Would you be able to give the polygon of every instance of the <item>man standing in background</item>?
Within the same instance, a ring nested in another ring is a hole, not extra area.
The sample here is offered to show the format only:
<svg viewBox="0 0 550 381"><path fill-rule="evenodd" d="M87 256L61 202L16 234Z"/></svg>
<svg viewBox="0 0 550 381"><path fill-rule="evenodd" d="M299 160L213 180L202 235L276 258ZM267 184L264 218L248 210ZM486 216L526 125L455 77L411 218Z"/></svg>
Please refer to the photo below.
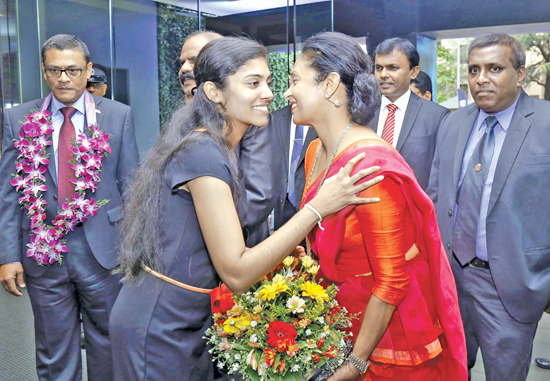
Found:
<svg viewBox="0 0 550 381"><path fill-rule="evenodd" d="M185 95L185 103L192 103L194 94L192 90L196 87L195 79L193 74L193 70L196 58L202 48L209 42L224 37L217 33L209 31L196 31L185 38L184 44L182 47L181 54L179 60L181 67L178 74L179 80Z"/></svg>
<svg viewBox="0 0 550 381"><path fill-rule="evenodd" d="M550 289L550 179L550 102L531 98L521 89L525 76L525 51L519 42L505 33L490 33L478 37L470 44L468 62L468 81L475 103L460 109L450 115L441 128L427 192L434 202L442 238L456 281L460 308L465 330L469 370L475 365L477 353L481 349L487 381L525 380L528 374L537 325L545 309L549 309Z"/></svg>
<svg viewBox="0 0 550 381"><path fill-rule="evenodd" d="M389 144L396 148L413 170L420 185L425 190L428 185L431 166L435 150L438 129L449 113L448 109L426 100L411 92L410 87L411 83L417 76L420 70L419 65L419 55L413 44L409 40L398 38L392 38L384 41L378 45L375 51L375 74L379 81L382 96L380 109L369 123L370 127Z"/></svg>

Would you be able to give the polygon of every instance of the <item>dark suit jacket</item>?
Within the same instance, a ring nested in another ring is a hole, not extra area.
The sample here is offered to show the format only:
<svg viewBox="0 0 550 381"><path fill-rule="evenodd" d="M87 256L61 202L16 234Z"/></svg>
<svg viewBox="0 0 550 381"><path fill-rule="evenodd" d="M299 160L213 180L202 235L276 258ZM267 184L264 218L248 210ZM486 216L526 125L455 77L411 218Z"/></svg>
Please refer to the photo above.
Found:
<svg viewBox="0 0 550 381"><path fill-rule="evenodd" d="M88 219L83 226L88 243L95 257L104 268L111 269L118 263L115 254L118 241L118 229L115 225L119 218L122 191L132 169L139 161L132 114L129 107L118 102L99 97L93 96L95 102L97 123L101 131L112 134L109 140L112 151L102 162L103 166L97 191L93 194L88 190L86 194L87 199L92 197L97 200L109 199L108 203L100 208L97 215ZM0 225L0 264L21 261L26 274L32 276L41 276L49 266L38 266L34 259L26 257L26 246L29 242L30 221L18 203L19 194L10 184L11 174L15 172L15 162L19 151L14 148L12 139L17 138L21 126L19 122L32 111L40 108L43 99L38 99L7 110L5 115L4 134L2 145L2 156L0 162L0 176L3 180L0 186ZM47 191L43 193L44 200L48 203L45 222L50 224L57 214L57 185L55 163L53 156L53 146L49 146L48 150L51 154L48 170L45 174Z"/></svg>
<svg viewBox="0 0 550 381"><path fill-rule="evenodd" d="M550 296L550 108L550 102L530 98L522 91L502 148L497 164L489 203L487 219L487 247L492 276L498 293L508 313L515 319L524 323L533 323L538 321ZM434 202L442 237L448 256L452 261L453 214L457 193L457 189L465 147L479 111L477 104L472 104L451 114L442 127L433 164L429 187L427 192Z"/></svg>
<svg viewBox="0 0 550 381"><path fill-rule="evenodd" d="M247 203L246 226L253 236L247 242L248 247L260 242L268 236L269 232L266 228L266 222L270 213L274 209L274 228L277 229L287 221L289 216L282 212L292 206L295 214L299 209L299 204L294 208L287 199L287 192L289 161L290 129L292 117L289 105L269 115L269 119L267 125L263 127L252 126L247 130L240 144L240 158L246 185ZM317 136L313 129L309 128L304 143L295 175L295 193L300 201L305 185L304 157L309 145Z"/></svg>
<svg viewBox="0 0 550 381"><path fill-rule="evenodd" d="M419 97L415 94L411 92L411 94L396 147L405 160L413 170L416 178L421 187L426 190L429 180L431 165L433 160L438 130L442 123L449 114L449 110L432 102ZM379 109L373 118L368 124L375 132L377 131L380 109Z"/></svg>

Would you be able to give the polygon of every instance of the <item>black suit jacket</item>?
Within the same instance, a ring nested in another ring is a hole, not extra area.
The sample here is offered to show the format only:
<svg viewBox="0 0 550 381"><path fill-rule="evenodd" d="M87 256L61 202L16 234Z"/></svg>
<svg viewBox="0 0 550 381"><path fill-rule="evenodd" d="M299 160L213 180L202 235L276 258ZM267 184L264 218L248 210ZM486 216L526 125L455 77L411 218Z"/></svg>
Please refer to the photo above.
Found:
<svg viewBox="0 0 550 381"><path fill-rule="evenodd" d="M94 95L97 123L102 132L111 134L109 141L112 152L104 160L96 193L86 192L86 199L111 200L99 209L97 215L88 219L83 226L88 243L95 257L104 268L111 269L117 265L116 251L118 240L118 229L115 223L119 218L122 191L132 169L138 162L139 158L134 130L133 118L130 107L114 101ZM0 264L20 261L23 265L26 274L32 276L41 276L49 266L38 266L34 259L26 257L26 246L29 242L30 221L18 203L19 193L10 185L11 174L15 172L15 162L19 151L15 149L12 139L17 138L21 126L19 122L33 110L38 110L44 99L38 99L8 110L5 115L2 148L3 152L0 162L0 178L4 179L0 186ZM57 214L58 207L57 196L57 184L55 164L53 157L53 147L49 146L47 150L52 155L48 169L44 174L48 190L42 194L48 204L46 211L46 221L49 225Z"/></svg>
<svg viewBox="0 0 550 381"><path fill-rule="evenodd" d="M251 126L244 135L239 148L240 159L245 182L247 201L247 210L245 227L248 231L250 236L246 243L250 247L260 242L270 234L267 225L267 219L272 210L274 210L274 228L277 229L285 223L290 217L290 213L284 213L285 209L293 208L295 214L299 209L299 202L294 208L287 199L289 160L290 131L292 116L289 105L269 115L269 119L267 125L263 127ZM318 136L313 129L309 127L299 159L299 164L295 173L295 190L298 200L301 200L305 184L304 158L309 144Z"/></svg>
<svg viewBox="0 0 550 381"><path fill-rule="evenodd" d="M432 161L434 156L437 136L439 128L449 114L449 110L432 102L419 97L415 94L411 92L411 94L404 118L403 123L398 139L396 147L405 160L413 170L418 182L425 191L428 186ZM368 125L376 132L379 120L380 108Z"/></svg>

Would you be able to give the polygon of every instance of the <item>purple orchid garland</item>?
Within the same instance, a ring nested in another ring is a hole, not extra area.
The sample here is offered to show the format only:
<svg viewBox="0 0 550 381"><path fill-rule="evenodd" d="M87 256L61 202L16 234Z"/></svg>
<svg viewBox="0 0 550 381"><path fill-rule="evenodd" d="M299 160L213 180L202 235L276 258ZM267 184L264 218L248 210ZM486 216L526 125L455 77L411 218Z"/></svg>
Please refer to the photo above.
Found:
<svg viewBox="0 0 550 381"><path fill-rule="evenodd" d="M97 201L93 198L86 200L85 193L88 188L95 193L102 166L102 160L111 150L108 141L110 135L103 133L95 124L87 127L88 136L82 134L77 136L71 150L73 154L73 159L69 168L75 170L75 177L69 180L75 187L74 199L63 202L57 215L50 225L45 224L47 203L42 197L42 192L47 191L44 174L48 168L50 153L46 154L46 148L52 144L52 130L51 113L47 110L30 113L22 123L18 141L14 139L14 147L20 151L15 165L17 173L12 175L13 179L10 183L22 195L19 199L19 203L31 221L31 236L26 255L36 260L39 265L51 264L55 262L61 264L63 255L68 251L64 237L69 231L73 231L79 222L84 222L91 216L95 216L99 208L109 202L109 200Z"/></svg>

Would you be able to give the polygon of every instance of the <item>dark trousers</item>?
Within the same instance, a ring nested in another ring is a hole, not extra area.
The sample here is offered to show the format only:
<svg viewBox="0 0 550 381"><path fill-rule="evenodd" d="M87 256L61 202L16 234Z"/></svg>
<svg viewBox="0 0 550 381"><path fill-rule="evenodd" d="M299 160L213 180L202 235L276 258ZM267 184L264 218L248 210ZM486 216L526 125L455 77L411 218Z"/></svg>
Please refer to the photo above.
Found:
<svg viewBox="0 0 550 381"><path fill-rule="evenodd" d="M66 236L69 250L63 258L62 265L55 263L40 277L25 277L35 321L36 359L38 380L59 381L82 380L82 372L80 342L81 331L80 318L81 314L85 337L85 344L87 363L88 381L108 381L112 379L112 359L108 331L109 315L120 289L119 276L113 276L97 262L87 243L83 228L79 227Z"/></svg>
<svg viewBox="0 0 550 381"><path fill-rule="evenodd" d="M467 349L468 366L469 370L474 367L478 350L481 351L487 381L506 381L526 380L531 360L533 343L538 323L527 324L516 321L508 313L501 302L494 284L490 269L481 269L468 266L463 268L454 256L451 265L456 280L460 309L464 325Z"/></svg>

